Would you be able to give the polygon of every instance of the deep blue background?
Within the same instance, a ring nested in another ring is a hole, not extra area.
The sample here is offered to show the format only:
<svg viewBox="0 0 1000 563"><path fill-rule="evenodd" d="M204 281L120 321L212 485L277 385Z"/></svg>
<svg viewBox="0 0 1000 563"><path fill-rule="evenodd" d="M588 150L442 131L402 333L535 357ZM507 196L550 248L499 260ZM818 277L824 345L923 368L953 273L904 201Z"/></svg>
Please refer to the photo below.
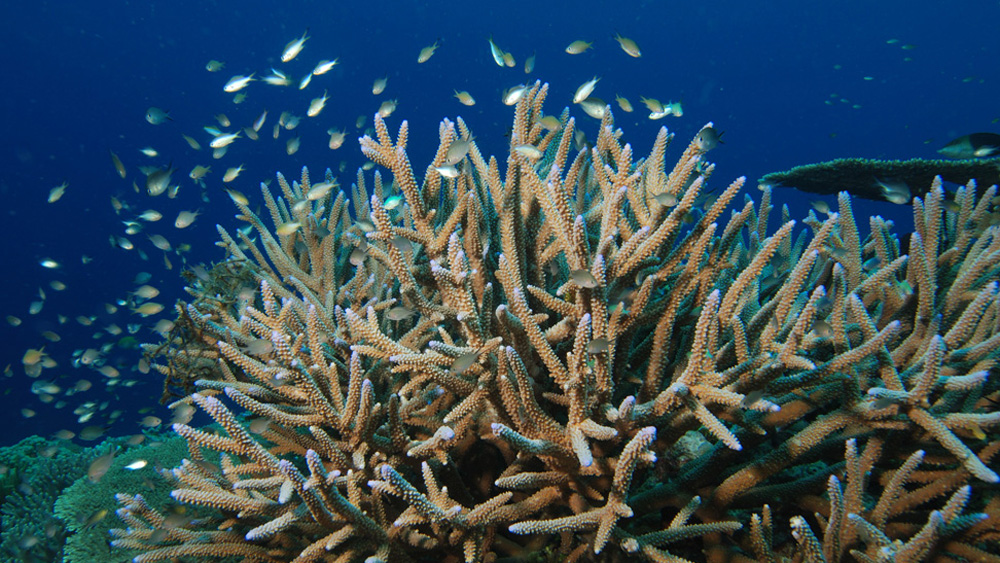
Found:
<svg viewBox="0 0 1000 563"><path fill-rule="evenodd" d="M383 99L397 98L400 104L389 125L410 120L410 157L419 173L435 150L438 120L461 115L472 126L483 153L503 155L512 112L498 100L502 89L537 77L552 84L546 109L558 115L580 83L601 75L595 95L611 102L618 92L631 100L637 111L629 115L615 108L617 122L639 154L646 154L659 125L679 133L668 160L709 120L725 131L725 144L710 155L718 164L712 183L717 189L744 174L755 198L754 180L768 172L839 157L930 158L948 139L974 131L999 131L998 2L804 1L626 2L295 2L46 2L9 0L0 4L0 195L2 199L0 316L16 315L25 321L18 327L0 324L0 364L9 364L12 378L0 377L0 445L32 433L47 435L61 428L79 429L70 411L84 399L113 401L96 422L116 408L128 411L112 429L116 435L137 431L137 410L159 398L160 378L131 373L136 354L116 348L106 359L141 383L112 397L104 389L104 377L88 369L71 367L71 352L110 341L92 335L106 325L141 321L124 308L108 316L103 305L125 297L137 272L150 271L166 305L181 295L181 257L171 253L171 272L144 235L130 237L151 259L109 246L108 236L124 234L122 222L151 207L166 216L146 230L195 247L185 258L193 263L221 259L214 224L234 225L234 209L220 189L223 170L245 162L246 170L233 186L259 201L256 185L280 170L292 178L306 164L317 174L346 160L342 183L349 186L361 159L354 122L360 114L370 119ZM67 387L84 377L98 383L90 393L69 397L65 409L39 403L20 362L25 348L43 346L60 364L42 375ZM213 114L226 113L237 127L247 126L265 107L270 113L259 142L239 140L221 162L187 147L181 133L209 142L201 127L215 124ZM339 57L342 64L301 91L252 83L246 103L236 106L221 87L231 75L285 68L296 81L319 60ZM176 201L135 194L130 183L142 180L138 165L177 165L176 179L183 187ZM654 122L647 119L639 96L683 101L685 115ZM907 208L856 201L855 214L892 216L908 230ZM283 109L304 117L299 128L272 141L270 129ZM775 198L800 219L814 196L781 190ZM282 46L308 28L311 38L296 61L280 64ZM195 164L212 165L205 203L186 175ZM515 69L499 68L491 60L487 37L518 59ZM178 232L171 224L181 208L204 211L193 227ZM644 53L639 60L627 56L612 38L616 32L635 39ZM149 105L168 109L175 121L153 127L143 119ZM326 89L331 96L326 110L316 118L304 118L306 105ZM327 149L327 128L347 128L349 139L336 153ZM577 38L595 42L592 50L576 57L563 53L565 46ZM41 285L49 295L42 313L32 317L26 312ZM117 177L107 150L118 152L128 168L127 180ZM71 185L62 200L47 205L48 190L66 180ZM469 109L451 97L454 89L470 91L479 103ZM437 40L441 47L426 64L416 64L418 51ZM131 211L116 217L109 202L112 195L131 205ZM285 154L285 140L302 136L302 149L292 157ZM591 139L598 123L572 108ZM389 76L383 96L371 95L372 80ZM210 58L227 62L225 70L212 74L203 68ZM47 256L64 264L60 270L44 270L37 262ZM526 78L522 62L536 51L536 72ZM58 331L63 341L47 344L40 331ZM98 315L93 327L81 327L77 315ZM69 284L66 292L53 291L47 286L54 278ZM148 145L162 154L151 160L137 151ZM24 406L39 412L35 418L21 418ZM138 339L154 340L147 328Z"/></svg>

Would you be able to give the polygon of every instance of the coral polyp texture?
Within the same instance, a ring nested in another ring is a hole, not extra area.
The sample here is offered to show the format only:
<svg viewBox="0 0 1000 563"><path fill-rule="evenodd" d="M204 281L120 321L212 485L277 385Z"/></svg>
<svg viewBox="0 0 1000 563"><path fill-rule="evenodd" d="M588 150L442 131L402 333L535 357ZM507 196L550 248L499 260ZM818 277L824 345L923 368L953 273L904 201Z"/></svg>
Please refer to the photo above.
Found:
<svg viewBox="0 0 1000 563"><path fill-rule="evenodd" d="M177 304L178 323L164 343L149 347L175 408L203 410L217 423L204 429L177 422L173 429L188 441L190 458L164 474L173 484L174 506L152 506L140 496L118 495L124 528L112 531L114 547L133 550L136 562L225 560L254 562L367 561L997 561L1000 503L993 461L999 448L996 367L1000 349L1000 238L991 214L996 188L963 187L946 197L939 180L913 202L915 232L904 239L881 217L870 217L863 238L848 195L840 194L837 212L793 222L785 209L775 221L769 188L762 187L761 202L737 201L743 177L709 196L708 124L668 169L664 155L673 136L661 129L647 158L637 158L606 110L593 146L575 147L576 121L564 110L557 126L541 117L548 86L536 82L517 103L506 161L483 157L462 119L440 123L438 150L421 177L409 163L407 122L394 137L376 115L374 136L360 139L361 151L380 167L344 192L328 171L323 182L278 176L279 196L262 186L268 221L254 213L244 198L234 198L248 230L219 231L228 259L190 281L191 302Z"/></svg>

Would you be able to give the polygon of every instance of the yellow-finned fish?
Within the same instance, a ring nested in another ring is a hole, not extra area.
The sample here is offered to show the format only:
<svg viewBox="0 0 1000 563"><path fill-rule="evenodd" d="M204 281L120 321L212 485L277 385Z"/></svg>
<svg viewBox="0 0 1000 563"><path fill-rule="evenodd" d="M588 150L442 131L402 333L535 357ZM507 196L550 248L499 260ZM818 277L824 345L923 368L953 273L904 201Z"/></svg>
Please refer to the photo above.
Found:
<svg viewBox="0 0 1000 563"><path fill-rule="evenodd" d="M592 43L580 40L571 42L566 48L565 52L569 54L580 54L586 51L591 47Z"/></svg>
<svg viewBox="0 0 1000 563"><path fill-rule="evenodd" d="M319 61L312 72L313 75L321 75L326 73L333 69L333 67L340 63L338 58L333 60L323 60Z"/></svg>
<svg viewBox="0 0 1000 563"><path fill-rule="evenodd" d="M293 40L286 44L281 56L281 62L288 62L292 60L301 52L304 47L304 43L309 39L308 32L308 27L307 29L300 38Z"/></svg>
<svg viewBox="0 0 1000 563"><path fill-rule="evenodd" d="M435 43L422 49L421 50L418 56L417 63L423 63L431 58L438 47L440 43L436 42Z"/></svg>
<svg viewBox="0 0 1000 563"><path fill-rule="evenodd" d="M323 110L328 99L327 91L325 89L323 96L313 99L310 103L307 110L307 116L311 117L315 117Z"/></svg>
<svg viewBox="0 0 1000 563"><path fill-rule="evenodd" d="M240 132L238 131L234 133L223 134L216 136L210 143L210 147L214 149L224 147L229 145L235 141L236 139L240 138Z"/></svg>
<svg viewBox="0 0 1000 563"><path fill-rule="evenodd" d="M620 45L623 50L630 56L637 58L641 57L641 52L634 40L624 37L617 33L614 38Z"/></svg>
<svg viewBox="0 0 1000 563"><path fill-rule="evenodd" d="M458 91L456 90L454 95L462 105L471 106L475 105L475 99L466 91Z"/></svg>
<svg viewBox="0 0 1000 563"><path fill-rule="evenodd" d="M250 76L234 75L224 86L224 91L231 93L244 89L251 81L257 80L253 78L254 74L253 72Z"/></svg>
<svg viewBox="0 0 1000 563"><path fill-rule="evenodd" d="M601 79L595 76L594 78L580 86L576 91L573 98L573 103L579 103L588 98L595 88L596 83Z"/></svg>
<svg viewBox="0 0 1000 563"><path fill-rule="evenodd" d="M122 162L118 156L114 152L109 150L110 155L115 168L121 178L125 178L127 173L125 168Z"/></svg>

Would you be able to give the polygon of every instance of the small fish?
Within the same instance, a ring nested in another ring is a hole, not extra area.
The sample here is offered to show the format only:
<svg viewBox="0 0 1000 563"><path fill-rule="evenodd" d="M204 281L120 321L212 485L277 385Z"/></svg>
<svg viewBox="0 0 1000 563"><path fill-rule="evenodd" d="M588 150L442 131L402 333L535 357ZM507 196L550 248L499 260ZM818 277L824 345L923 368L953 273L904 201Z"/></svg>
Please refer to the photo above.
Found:
<svg viewBox="0 0 1000 563"><path fill-rule="evenodd" d="M311 73L304 76L301 80L298 87L299 90L304 90L310 83L312 79L313 75Z"/></svg>
<svg viewBox="0 0 1000 563"><path fill-rule="evenodd" d="M225 67L225 63L221 61L215 60L214 59L207 62L206 67L205 67L207 71L212 72L217 72Z"/></svg>
<svg viewBox="0 0 1000 563"><path fill-rule="evenodd" d="M313 201L321 199L331 192L335 184L330 182L322 182L313 185L306 195L307 200Z"/></svg>
<svg viewBox="0 0 1000 563"><path fill-rule="evenodd" d="M232 167L227 170L224 175L222 181L225 183L229 183L235 180L244 169L243 164L242 164L237 167Z"/></svg>
<svg viewBox="0 0 1000 563"><path fill-rule="evenodd" d="M376 79L373 83L372 90L372 95L380 95L385 89L387 85L388 76Z"/></svg>
<svg viewBox="0 0 1000 563"><path fill-rule="evenodd" d="M715 148L721 143L723 143L721 136L725 131L721 132L714 128L710 122L709 124L702 128L696 136L694 142L700 152L706 152Z"/></svg>
<svg viewBox="0 0 1000 563"><path fill-rule="evenodd" d="M214 149L225 147L233 143L236 139L240 138L240 132L238 131L234 133L222 134L217 136L210 142L209 146Z"/></svg>
<svg viewBox="0 0 1000 563"><path fill-rule="evenodd" d="M599 120L603 119L605 115L607 107L603 99L591 96L580 102L581 107L587 115Z"/></svg>
<svg viewBox="0 0 1000 563"><path fill-rule="evenodd" d="M351 252L349 258L349 262L356 267L362 265L367 256L366 251L360 247L355 247Z"/></svg>
<svg viewBox="0 0 1000 563"><path fill-rule="evenodd" d="M235 75L224 85L224 91L231 93L238 92L247 86L250 82L255 80L253 77L255 73L250 74L249 76Z"/></svg>
<svg viewBox="0 0 1000 563"><path fill-rule="evenodd" d="M191 225L195 221L197 217L200 213L200 211L193 211L180 211L175 221L174 226L179 229L185 228Z"/></svg>
<svg viewBox="0 0 1000 563"><path fill-rule="evenodd" d="M292 130L296 128L300 122L300 117L292 115L288 112L283 112L278 122L284 126L286 130Z"/></svg>
<svg viewBox="0 0 1000 563"><path fill-rule="evenodd" d="M189 176L191 179L196 181L204 177L211 170L211 166L196 165L189 174Z"/></svg>
<svg viewBox="0 0 1000 563"><path fill-rule="evenodd" d="M664 192L656 195L653 198L656 202L662 206L667 207L675 207L679 202L678 197L674 194Z"/></svg>
<svg viewBox="0 0 1000 563"><path fill-rule="evenodd" d="M566 53L575 55L580 54L588 50L591 46L593 42L588 42L581 40L577 40L569 44L565 49Z"/></svg>
<svg viewBox="0 0 1000 563"><path fill-rule="evenodd" d="M148 195L155 197L165 192L169 186L172 173L177 170L171 166L166 168L160 168L156 169L149 174L146 179L146 187Z"/></svg>
<svg viewBox="0 0 1000 563"><path fill-rule="evenodd" d="M814 210L820 213L829 215L831 211L831 208L828 202L821 200L814 200L810 202L810 204Z"/></svg>
<svg viewBox="0 0 1000 563"><path fill-rule="evenodd" d="M451 373L460 374L464 372L477 362L478 358L478 354L475 352L471 352L462 355L455 359L450 368Z"/></svg>
<svg viewBox="0 0 1000 563"><path fill-rule="evenodd" d="M282 224L276 228L275 232L279 235L284 236L290 235L298 231L303 225L299 222L290 221Z"/></svg>
<svg viewBox="0 0 1000 563"><path fill-rule="evenodd" d="M146 460L141 460L141 459L133 462L125 466L124 468L130 470L137 470L146 467L148 463Z"/></svg>
<svg viewBox="0 0 1000 563"><path fill-rule="evenodd" d="M383 101L379 108L377 113L384 119L388 117L396 110L397 106L398 100L392 99L394 100L387 100Z"/></svg>
<svg viewBox="0 0 1000 563"><path fill-rule="evenodd" d="M53 203L59 200L64 194L69 184L64 181L63 183L57 186L50 189L47 200L48 203Z"/></svg>
<svg viewBox="0 0 1000 563"><path fill-rule="evenodd" d="M633 112L634 109L630 101L626 98L619 95L616 95L615 99L621 109L626 112Z"/></svg>
<svg viewBox="0 0 1000 563"><path fill-rule="evenodd" d="M498 66L503 67L505 66L504 55L504 51L499 48L495 43L491 36L488 40L492 57L494 61Z"/></svg>
<svg viewBox="0 0 1000 563"><path fill-rule="evenodd" d="M413 249L412 244L409 240L403 237L399 236L394 236L390 243L401 252L412 252Z"/></svg>
<svg viewBox="0 0 1000 563"><path fill-rule="evenodd" d="M157 107L149 107L145 115L146 121L154 125L161 124L168 120L174 120L170 117L169 112Z"/></svg>
<svg viewBox="0 0 1000 563"><path fill-rule="evenodd" d="M243 349L244 352L257 356L260 356L270 354L273 350L274 346L271 341L263 339L257 339L247 344Z"/></svg>
<svg viewBox="0 0 1000 563"><path fill-rule="evenodd" d="M614 38L628 55L637 58L641 57L641 52L634 40L624 37L617 33Z"/></svg>
<svg viewBox="0 0 1000 563"><path fill-rule="evenodd" d="M516 61L511 52L505 52L503 55L503 60L506 67L512 68L516 65Z"/></svg>
<svg viewBox="0 0 1000 563"><path fill-rule="evenodd" d="M577 285L584 288L595 288L599 285L596 279L588 270L581 269L572 271L570 275L571 280Z"/></svg>
<svg viewBox="0 0 1000 563"><path fill-rule="evenodd" d="M45 355L43 347L39 349L27 349L22 358L22 363L27 366L35 365L41 362Z"/></svg>
<svg viewBox="0 0 1000 563"><path fill-rule="evenodd" d="M106 430L103 426L91 425L83 428L78 434L79 438L86 441L93 441L103 436Z"/></svg>
<svg viewBox="0 0 1000 563"><path fill-rule="evenodd" d="M389 310L386 314L386 318L392 321L402 321L410 318L416 314L414 310L401 306L397 306Z"/></svg>
<svg viewBox="0 0 1000 563"><path fill-rule="evenodd" d="M141 219L149 223L154 223L159 220L163 218L163 214L158 211L154 209L148 209L142 212L136 219Z"/></svg>
<svg viewBox="0 0 1000 563"><path fill-rule="evenodd" d="M277 69L271 68L271 74L264 76L261 80L270 85L281 86L287 86L291 84L291 79L283 72Z"/></svg>
<svg viewBox="0 0 1000 563"><path fill-rule="evenodd" d="M223 113L219 113L214 116L217 121L221 127L230 127L231 123L230 119Z"/></svg>
<svg viewBox="0 0 1000 563"><path fill-rule="evenodd" d="M1000 153L1000 135L993 133L974 133L957 138L951 141L936 152L948 158L957 159L983 158L993 156Z"/></svg>
<svg viewBox="0 0 1000 563"><path fill-rule="evenodd" d="M445 164L448 165L457 165L467 154L470 147L470 141L463 139L456 139L450 144L446 153Z"/></svg>
<svg viewBox="0 0 1000 563"><path fill-rule="evenodd" d="M110 468L113 461L116 450L112 450L112 451L97 458L92 461L88 468L87 475L91 482L96 483L100 481ZM82 431L79 437L86 440ZM103 434L103 428L101 433Z"/></svg>
<svg viewBox="0 0 1000 563"><path fill-rule="evenodd" d="M532 55L528 57L525 61L524 71L527 75L534 71L536 56L534 52Z"/></svg>
<svg viewBox="0 0 1000 563"><path fill-rule="evenodd" d="M149 241L152 245L161 250L165 252L169 252L172 247L169 240L165 236L161 235L149 235Z"/></svg>
<svg viewBox="0 0 1000 563"><path fill-rule="evenodd" d="M506 105L511 106L516 105L527 91L528 87L522 84L519 84L504 91L502 95L502 102Z"/></svg>
<svg viewBox="0 0 1000 563"><path fill-rule="evenodd" d="M185 134L181 135L184 139L193 150L201 150L201 146L199 142L195 139Z"/></svg>
<svg viewBox="0 0 1000 563"><path fill-rule="evenodd" d="M590 341L587 345L587 349L588 353L593 354L599 354L608 350L609 346L609 341L604 338L600 338Z"/></svg>
<svg viewBox="0 0 1000 563"><path fill-rule="evenodd" d="M398 195L394 195L389 197L384 201L383 206L386 210L392 210L399 206L404 201L403 197ZM392 242L395 243L395 237Z"/></svg>
<svg viewBox="0 0 1000 563"><path fill-rule="evenodd" d="M330 142L329 144L330 150L336 150L343 146L344 142L344 138L347 136L346 132L330 128L332 129L327 129L326 133L330 136Z"/></svg>
<svg viewBox="0 0 1000 563"><path fill-rule="evenodd" d="M308 27L307 29L300 38L291 41L287 43L283 50L281 57L281 62L288 62L292 60L301 52L304 47L304 43L309 39L308 32Z"/></svg>
<svg viewBox="0 0 1000 563"><path fill-rule="evenodd" d="M158 151L151 147L145 147L139 150L142 154L148 157L153 158L159 155Z"/></svg>
<svg viewBox="0 0 1000 563"><path fill-rule="evenodd" d="M537 147L530 145L524 144L526 145L520 145L514 148L515 152L525 157L531 161L536 161L542 157L542 153Z"/></svg>
<svg viewBox="0 0 1000 563"><path fill-rule="evenodd" d="M876 183L880 188L883 197L889 202L900 205L907 204L912 200L912 193L910 187L904 182L900 181L882 180L876 179Z"/></svg>
<svg viewBox="0 0 1000 563"><path fill-rule="evenodd" d="M423 63L430 59L433 55L439 45L437 41L435 43L422 49L419 54L417 60L418 63Z"/></svg>
<svg viewBox="0 0 1000 563"><path fill-rule="evenodd" d="M254 122L252 127L254 131L259 132L263 125L266 119L267 115L267 111L265 109L258 117Z"/></svg>
<svg viewBox="0 0 1000 563"><path fill-rule="evenodd" d="M588 98L595 88L596 83L601 79L595 76L594 78L580 85L576 91L573 98L573 103L579 103Z"/></svg>
<svg viewBox="0 0 1000 563"><path fill-rule="evenodd" d="M458 169L453 165L446 165L433 168L442 176L446 178L454 178L458 177L459 173Z"/></svg>
<svg viewBox="0 0 1000 563"><path fill-rule="evenodd" d="M546 130L550 131L554 131L559 129L562 125L559 119L555 116L551 115L548 115L541 118L539 122Z"/></svg>
<svg viewBox="0 0 1000 563"><path fill-rule="evenodd" d="M126 226L125 233L129 235L133 235L137 234L142 231L142 226L140 223L133 221L122 221Z"/></svg>
<svg viewBox="0 0 1000 563"><path fill-rule="evenodd" d="M286 154L291 155L295 154L299 150L301 142L301 136L297 136L290 139L286 142Z"/></svg>
<svg viewBox="0 0 1000 563"><path fill-rule="evenodd" d="M644 104L651 113L664 113L665 110L662 104L659 100L645 97L640 97L640 101Z"/></svg>
<svg viewBox="0 0 1000 563"><path fill-rule="evenodd" d="M150 285L142 285L132 292L132 294L144 299L150 299L154 298L159 295L160 291L156 288Z"/></svg>
<svg viewBox="0 0 1000 563"><path fill-rule="evenodd" d="M472 106L476 103L473 97L466 91L459 91L455 90L454 97L458 99L458 101L464 105L468 106Z"/></svg>
<svg viewBox="0 0 1000 563"><path fill-rule="evenodd" d="M122 162L119 158L114 152L109 150L110 155L115 168L118 173L120 177L124 179L126 176L126 170Z"/></svg>
<svg viewBox="0 0 1000 563"><path fill-rule="evenodd" d="M132 309L134 314L138 314L144 317L155 315L163 311L164 307L162 304L150 301L142 304Z"/></svg>
<svg viewBox="0 0 1000 563"><path fill-rule="evenodd" d="M317 63L312 72L312 74L317 76L322 75L328 72L333 69L333 67L340 63L338 58L333 60L322 60Z"/></svg>
<svg viewBox="0 0 1000 563"><path fill-rule="evenodd" d="M325 89L323 96L315 98L311 101L306 112L308 117L314 117L318 115L324 108L328 99L327 91Z"/></svg>
<svg viewBox="0 0 1000 563"><path fill-rule="evenodd" d="M237 190L231 189L225 189L230 198L236 203L242 205L248 205L248 200L246 196L242 193Z"/></svg>

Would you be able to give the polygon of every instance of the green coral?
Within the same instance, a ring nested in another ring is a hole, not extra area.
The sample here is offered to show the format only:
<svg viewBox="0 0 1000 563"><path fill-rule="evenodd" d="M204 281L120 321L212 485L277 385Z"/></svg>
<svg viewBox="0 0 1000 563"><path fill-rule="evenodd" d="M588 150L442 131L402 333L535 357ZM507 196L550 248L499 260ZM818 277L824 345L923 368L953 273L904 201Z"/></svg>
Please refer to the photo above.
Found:
<svg viewBox="0 0 1000 563"><path fill-rule="evenodd" d="M94 484L87 476L81 477L63 491L62 495L55 501L54 514L65 523L67 534L63 561L67 563L123 563L131 561L136 552L109 546L108 528L125 527L115 512L119 505L115 498L116 493L140 494L156 506L165 506L172 503L169 495L172 488L157 472L159 467L175 467L188 453L186 441L178 436L170 436L165 439L153 441L147 445L132 448L117 455L104 477ZM125 467L143 459L148 463L142 468L131 470Z"/></svg>
<svg viewBox="0 0 1000 563"><path fill-rule="evenodd" d="M2 505L2 531L0 535L0 558L31 563L61 561L63 544L67 531L63 523L53 515L52 508L59 494L77 478L86 473L89 463L99 454L97 448L85 449L72 443L52 441L34 435L12 446L0 448L0 466L7 469L0 489L0 501Z"/></svg>

